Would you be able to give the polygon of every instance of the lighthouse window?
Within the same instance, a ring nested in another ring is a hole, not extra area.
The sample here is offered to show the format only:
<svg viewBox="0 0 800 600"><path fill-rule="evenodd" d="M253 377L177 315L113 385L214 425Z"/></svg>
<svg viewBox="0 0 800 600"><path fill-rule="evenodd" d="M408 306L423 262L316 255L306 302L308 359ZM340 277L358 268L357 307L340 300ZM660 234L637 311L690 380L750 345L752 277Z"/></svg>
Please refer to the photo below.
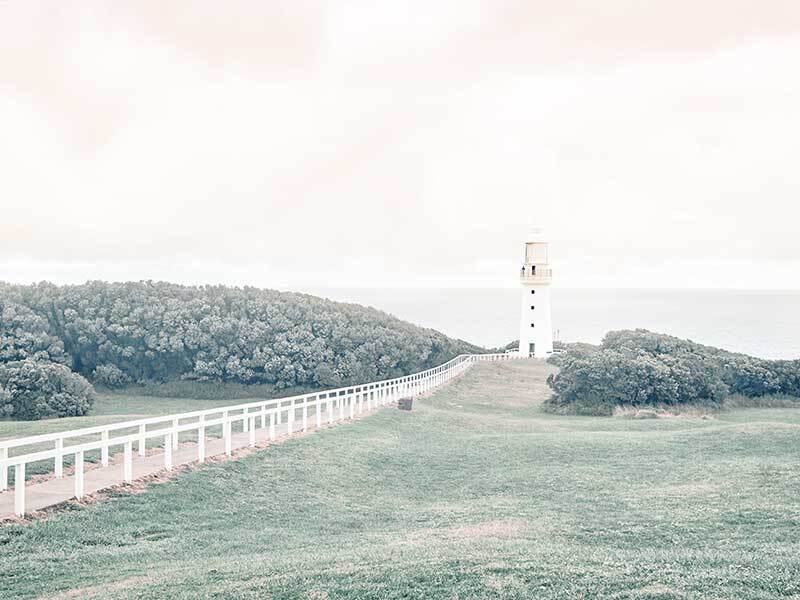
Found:
<svg viewBox="0 0 800 600"><path fill-rule="evenodd" d="M534 310L535 308L535 306L531 305L531 310Z"/></svg>
<svg viewBox="0 0 800 600"><path fill-rule="evenodd" d="M531 290L531 294L535 294L535 290Z"/></svg>
<svg viewBox="0 0 800 600"><path fill-rule="evenodd" d="M531 327L533 328L534 327L534 323L531 323Z"/></svg>

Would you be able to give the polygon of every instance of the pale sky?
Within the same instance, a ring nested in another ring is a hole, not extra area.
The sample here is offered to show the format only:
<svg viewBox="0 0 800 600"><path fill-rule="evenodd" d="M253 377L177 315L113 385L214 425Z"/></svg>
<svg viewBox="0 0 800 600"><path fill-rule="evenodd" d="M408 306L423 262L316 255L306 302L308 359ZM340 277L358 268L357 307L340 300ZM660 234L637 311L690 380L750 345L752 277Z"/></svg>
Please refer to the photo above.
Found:
<svg viewBox="0 0 800 600"><path fill-rule="evenodd" d="M800 4L797 0L343 1L48 2L0 0L0 280L17 282L162 279L186 283L222 283L288 289L328 286L516 286L524 235L531 225L545 225L552 237L557 284L566 287L643 287L800 288Z"/></svg>

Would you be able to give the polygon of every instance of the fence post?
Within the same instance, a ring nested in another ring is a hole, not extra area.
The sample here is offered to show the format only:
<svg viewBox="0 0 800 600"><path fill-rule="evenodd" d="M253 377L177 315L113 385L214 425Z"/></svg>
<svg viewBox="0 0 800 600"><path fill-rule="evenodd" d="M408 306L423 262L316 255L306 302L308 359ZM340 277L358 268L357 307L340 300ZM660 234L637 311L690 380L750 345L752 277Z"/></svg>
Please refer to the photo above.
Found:
<svg viewBox="0 0 800 600"><path fill-rule="evenodd" d="M172 441L173 433L167 433L164 437L164 468L168 470L172 470L172 449L173 451Z"/></svg>
<svg viewBox="0 0 800 600"><path fill-rule="evenodd" d="M15 499L14 503L15 509L15 514L18 516L24 516L25 512L25 463L15 465Z"/></svg>
<svg viewBox="0 0 800 600"><path fill-rule="evenodd" d="M8 467L4 464L0 470L0 491L5 491L8 486ZM8 458L8 448L4 447L0 449L0 461Z"/></svg>
<svg viewBox="0 0 800 600"><path fill-rule="evenodd" d="M59 479L63 478L63 458L62 454L63 448L63 438L58 438L56 441L55 449L57 453L54 459L54 465L55 477Z"/></svg>
<svg viewBox="0 0 800 600"><path fill-rule="evenodd" d="M82 499L84 495L84 450L80 450L75 453L74 491L76 493L74 494L77 499Z"/></svg>
<svg viewBox="0 0 800 600"><path fill-rule="evenodd" d="M302 430L304 433L307 431L308 411L308 401L304 398L302 406Z"/></svg>
<svg viewBox="0 0 800 600"><path fill-rule="evenodd" d="M172 438L172 446L173 450L177 450L178 446L178 442L179 434L177 430L179 423L179 419L175 418L172 422L172 426L174 431Z"/></svg>
<svg viewBox="0 0 800 600"><path fill-rule="evenodd" d="M125 483L132 483L132 441L127 441L124 445L123 473L123 478Z"/></svg>
<svg viewBox="0 0 800 600"><path fill-rule="evenodd" d="M326 395L326 404L327 412L328 418L327 416L328 423L332 423L334 419L334 404L331 399L330 395Z"/></svg>
<svg viewBox="0 0 800 600"><path fill-rule="evenodd" d="M102 466L108 466L109 460L109 449L108 444L109 434L108 430L101 431L101 439L102 443L101 450L101 462Z"/></svg>
<svg viewBox="0 0 800 600"><path fill-rule="evenodd" d="M321 399L319 395L316 396L315 407L316 428L320 429L321 425L321 407L320 405Z"/></svg>
<svg viewBox="0 0 800 600"><path fill-rule="evenodd" d="M350 420L354 419L354 413L355 405L354 405L358 398L358 394L355 394L349 398L349 416Z"/></svg>
<svg viewBox="0 0 800 600"><path fill-rule="evenodd" d="M140 457L144 457L146 450L146 439L145 435L146 429L146 424L140 424L139 427L138 453Z"/></svg>
<svg viewBox="0 0 800 600"><path fill-rule="evenodd" d="M267 428L266 427L266 404L262 404L261 407L261 429Z"/></svg>
<svg viewBox="0 0 800 600"><path fill-rule="evenodd" d="M224 442L225 452L226 454L230 455L231 442L230 439L231 435L231 431L230 424L228 416L228 412L227 410L222 413L223 422L222 427L222 433Z"/></svg>
<svg viewBox="0 0 800 600"><path fill-rule="evenodd" d="M250 447L255 446L255 417L252 416L247 419L249 421L249 443Z"/></svg>
<svg viewBox="0 0 800 600"><path fill-rule="evenodd" d="M339 409L339 420L343 420L344 418L344 400L347 396L345 391L345 395L338 395Z"/></svg>
<svg viewBox="0 0 800 600"><path fill-rule="evenodd" d="M277 409L273 409L273 410L270 414L269 437L270 441L275 439L275 410Z"/></svg>
<svg viewBox="0 0 800 600"><path fill-rule="evenodd" d="M205 424L204 426L205 419L205 415L200 415L200 425L198 429L198 438L197 442L198 446L198 462L203 463L205 460Z"/></svg>

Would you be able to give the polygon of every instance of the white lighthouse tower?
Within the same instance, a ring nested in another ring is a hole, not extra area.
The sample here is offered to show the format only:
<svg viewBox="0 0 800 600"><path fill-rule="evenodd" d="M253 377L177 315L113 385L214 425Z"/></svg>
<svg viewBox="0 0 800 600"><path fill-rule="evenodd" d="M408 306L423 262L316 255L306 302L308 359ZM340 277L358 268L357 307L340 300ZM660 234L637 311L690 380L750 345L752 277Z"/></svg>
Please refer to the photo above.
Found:
<svg viewBox="0 0 800 600"><path fill-rule="evenodd" d="M522 286L519 353L524 356L547 358L553 349L551 314L551 294L552 270L550 265L549 246L542 229L534 229L529 235L524 246L524 260L520 274L520 281Z"/></svg>

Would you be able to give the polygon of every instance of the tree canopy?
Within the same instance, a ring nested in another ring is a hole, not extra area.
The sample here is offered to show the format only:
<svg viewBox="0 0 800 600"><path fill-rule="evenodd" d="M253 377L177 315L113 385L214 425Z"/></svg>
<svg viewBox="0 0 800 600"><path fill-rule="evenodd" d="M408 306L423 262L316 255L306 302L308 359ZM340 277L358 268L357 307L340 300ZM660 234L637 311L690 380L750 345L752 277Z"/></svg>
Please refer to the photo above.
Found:
<svg viewBox="0 0 800 600"><path fill-rule="evenodd" d="M117 283L95 281L80 285L58 286L47 283L25 286L0 283L0 363L27 359L62 364L92 381L112 387L135 383L163 382L178 379L271 384L279 388L295 386L329 387L403 375L442 363L460 353L484 351L475 346L411 324L377 310L354 304L339 303L305 294L223 286L185 286L153 281Z"/></svg>

